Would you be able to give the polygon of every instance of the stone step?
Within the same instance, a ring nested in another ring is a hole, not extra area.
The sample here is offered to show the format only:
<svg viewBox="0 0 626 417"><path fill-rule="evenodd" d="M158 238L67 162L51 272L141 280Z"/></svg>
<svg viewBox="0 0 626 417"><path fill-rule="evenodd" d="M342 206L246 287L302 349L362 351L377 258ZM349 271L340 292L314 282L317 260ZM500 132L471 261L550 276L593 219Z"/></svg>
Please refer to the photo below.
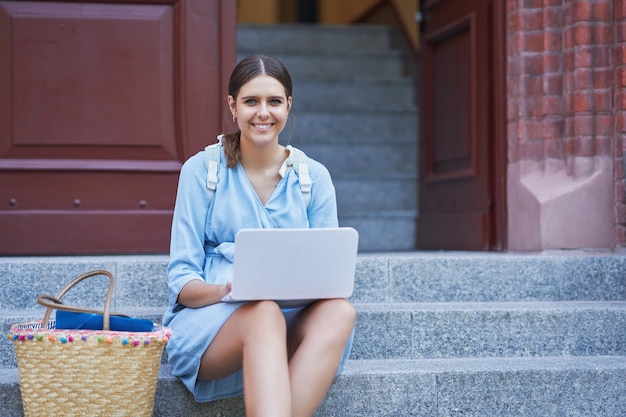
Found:
<svg viewBox="0 0 626 417"><path fill-rule="evenodd" d="M271 56L281 61L287 68L293 81L296 91L302 82L314 80L345 81L359 80L363 81L392 80L405 77L402 56L399 51L386 49L359 55L342 53L333 55L323 52L317 54L307 53L272 53ZM244 51L237 56L238 62L248 55L259 51Z"/></svg>
<svg viewBox="0 0 626 417"><path fill-rule="evenodd" d="M348 144L338 143L333 146L310 144L300 147L307 155L316 160L322 161L329 170L334 180L346 177L353 178L380 178L401 176L415 178L417 167L417 152L415 144L397 144L393 147L383 143L372 144L368 143L355 146ZM387 190L379 189L382 194L386 194Z"/></svg>
<svg viewBox="0 0 626 417"><path fill-rule="evenodd" d="M577 416L626 416L626 357L555 357L444 359L396 360L368 360L348 361L343 374L337 377L315 417L359 416L363 417L460 416L538 417ZM154 411L154 417L245 416L241 397L206 403L195 403L181 383L171 375L169 366L163 365L160 372ZM20 417L22 413L17 370L0 370L0 417Z"/></svg>
<svg viewBox="0 0 626 417"><path fill-rule="evenodd" d="M344 177L338 176L334 182L337 198L338 211L345 215L364 213L365 214L374 212L378 214L387 211L391 212L401 210L414 212L417 201L417 190L414 186L414 178L407 176L390 177L382 175L376 177L375 172L370 172L369 176L353 177ZM365 238L364 234L368 233L368 229L361 227L361 239Z"/></svg>
<svg viewBox="0 0 626 417"><path fill-rule="evenodd" d="M626 300L626 257L607 253L568 251L557 251L552 253L530 254L476 252L423 252L371 253L358 255L353 302L358 303L466 302L513 301L581 301ZM99 269L110 270L117 280L113 306L119 310L131 307L167 306L167 255L127 255L129 256L4 257L0 263L0 275L4 283L0 288L0 310L37 308L36 297L43 293L54 294L74 278L88 271ZM109 280L101 275L82 282L63 298L69 304L80 303L86 307L97 307L102 303Z"/></svg>
<svg viewBox="0 0 626 417"><path fill-rule="evenodd" d="M502 302L480 303L391 303L357 304L357 322L351 359L401 359L479 357L564 356L597 356L626 355L626 301L575 301L571 302ZM7 335L11 324L27 322L43 318L43 309L22 311L0 312L0 329ZM123 313L160 322L163 308L125 309ZM16 367L12 343L7 341L0 346L0 367Z"/></svg>
<svg viewBox="0 0 626 417"><path fill-rule="evenodd" d="M366 213L364 205L362 212L339 212L339 225L353 227L359 231L359 251L362 253L374 253L388 251L412 251L415 247L417 209L407 210L374 210Z"/></svg>
<svg viewBox="0 0 626 417"><path fill-rule="evenodd" d="M331 112L340 111L368 111L375 107L381 114L411 110L417 112L413 83L410 79L402 80L383 80L375 82L355 80L351 81L303 81L293 88L293 111L297 114L302 111L310 111L315 110Z"/></svg>
<svg viewBox="0 0 626 417"><path fill-rule="evenodd" d="M366 143L383 143L391 145L396 143L405 144L417 144L417 111L409 109L393 112L381 112L370 108L362 111L336 111L332 112L299 110L294 113L295 119L293 127L288 124L281 138L281 143L286 143L291 136L291 144L298 147L311 144L321 144L330 145L338 143L343 143L357 146Z"/></svg>
<svg viewBox="0 0 626 417"><path fill-rule="evenodd" d="M310 54L333 55L339 54L358 55L370 54L374 52L393 48L397 34L391 27L380 25L351 25L347 26L319 25L301 25L282 24L278 25L238 25L237 32L237 42L239 54L261 53L270 55L279 54Z"/></svg>

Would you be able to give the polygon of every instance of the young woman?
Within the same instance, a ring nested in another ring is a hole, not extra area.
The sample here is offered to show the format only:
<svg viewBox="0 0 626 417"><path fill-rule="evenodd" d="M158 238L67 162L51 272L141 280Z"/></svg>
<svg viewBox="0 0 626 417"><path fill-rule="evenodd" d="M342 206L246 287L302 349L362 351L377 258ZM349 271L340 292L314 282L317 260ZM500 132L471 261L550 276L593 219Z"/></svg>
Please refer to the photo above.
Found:
<svg viewBox="0 0 626 417"><path fill-rule="evenodd" d="M293 148L280 145L278 138L288 119L292 104L292 81L286 69L277 59L255 54L242 60L233 70L229 83L228 105L239 131L220 138L223 148L218 175L218 186L210 202L207 190L207 162L203 151L187 160L181 170L172 227L170 262L168 267L169 289L169 305L162 322L173 330L167 347L168 357L174 375L178 376L198 401L203 402L243 394L247 416L287 417L311 416L325 397L335 375L341 371L350 351L356 313L351 303L344 299L320 300L306 307L285 309L272 301L225 303L220 301L231 289L234 235L242 228L307 228L334 227L338 225L335 192L329 172L323 165L309 158L309 174L313 184L308 205L303 197L297 172L290 168L290 158Z"/></svg>

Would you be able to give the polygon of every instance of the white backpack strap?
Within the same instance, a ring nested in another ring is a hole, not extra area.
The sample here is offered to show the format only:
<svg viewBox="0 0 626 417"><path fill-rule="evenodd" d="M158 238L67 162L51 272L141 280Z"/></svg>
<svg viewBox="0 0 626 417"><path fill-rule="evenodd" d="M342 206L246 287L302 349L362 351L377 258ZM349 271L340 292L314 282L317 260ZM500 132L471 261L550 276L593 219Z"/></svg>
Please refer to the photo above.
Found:
<svg viewBox="0 0 626 417"><path fill-rule="evenodd" d="M292 168L298 174L300 187L306 206L308 206L311 199L312 181L309 168L308 159L305 153L289 145L288 148L290 152L289 162Z"/></svg>
<svg viewBox="0 0 626 417"><path fill-rule="evenodd" d="M308 163L302 162L293 165L298 167L296 170L299 174L299 178L300 188L304 198L305 204L308 207L311 197L312 180L309 174L309 167Z"/></svg>
<svg viewBox="0 0 626 417"><path fill-rule="evenodd" d="M217 187L218 179L218 175L220 163L220 158L222 151L222 146L221 142L222 136L221 134L218 138L218 143L210 145L205 148L205 152L207 167L207 188L208 192L209 202L210 203Z"/></svg>

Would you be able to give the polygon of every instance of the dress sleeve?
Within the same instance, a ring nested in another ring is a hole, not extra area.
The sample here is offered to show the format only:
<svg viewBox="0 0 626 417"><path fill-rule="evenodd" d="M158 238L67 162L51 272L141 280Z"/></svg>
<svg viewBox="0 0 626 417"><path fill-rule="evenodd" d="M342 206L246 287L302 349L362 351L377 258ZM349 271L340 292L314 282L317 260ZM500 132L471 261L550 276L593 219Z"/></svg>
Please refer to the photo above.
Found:
<svg viewBox="0 0 626 417"><path fill-rule="evenodd" d="M205 256L205 232L207 215L209 204L206 183L207 170L202 152L193 156L184 163L180 173L177 194L173 217L170 247L170 261L167 269L170 304L175 304L182 288L190 281L196 279L204 280L203 275Z"/></svg>
<svg viewBox="0 0 626 417"><path fill-rule="evenodd" d="M337 227L338 225L336 194L330 173L326 167L320 163L314 160L310 160L310 173L312 181L311 200L307 209L307 214L310 228L322 228Z"/></svg>

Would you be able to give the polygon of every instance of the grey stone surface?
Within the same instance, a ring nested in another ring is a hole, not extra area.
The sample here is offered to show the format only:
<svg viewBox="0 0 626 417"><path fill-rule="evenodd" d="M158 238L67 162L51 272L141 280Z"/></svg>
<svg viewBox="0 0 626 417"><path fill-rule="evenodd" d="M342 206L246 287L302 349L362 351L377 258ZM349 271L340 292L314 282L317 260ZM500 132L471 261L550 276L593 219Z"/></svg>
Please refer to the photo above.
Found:
<svg viewBox="0 0 626 417"><path fill-rule="evenodd" d="M293 25L284 24L282 25L240 25L237 32L238 42L238 50L241 55L255 52L270 54L284 53L297 54L320 54L324 55L341 53L356 54L367 54L374 50L389 48L393 42L393 31L388 27L373 25L343 26L298 25L295 31Z"/></svg>

